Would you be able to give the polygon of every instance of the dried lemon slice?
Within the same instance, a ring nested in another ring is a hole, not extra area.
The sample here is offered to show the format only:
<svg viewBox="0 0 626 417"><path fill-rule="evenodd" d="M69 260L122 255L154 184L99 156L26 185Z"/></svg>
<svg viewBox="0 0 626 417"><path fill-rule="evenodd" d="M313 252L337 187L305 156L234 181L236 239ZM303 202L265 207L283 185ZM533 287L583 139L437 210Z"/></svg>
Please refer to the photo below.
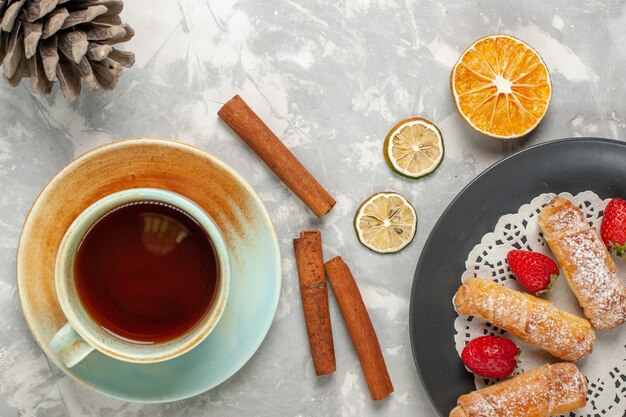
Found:
<svg viewBox="0 0 626 417"><path fill-rule="evenodd" d="M385 139L383 152L387 163L394 172L412 179L417 179L429 175L441 164L444 156L444 149L442 136L438 128L431 122L422 118L414 117L400 122L394 126Z"/></svg>
<svg viewBox="0 0 626 417"><path fill-rule="evenodd" d="M540 122L546 113L551 97L551 85L549 72L543 60L532 47L518 39L505 35L493 35L478 40L464 52L454 66L451 73L451 90L459 113L471 127L484 134L501 139L508 139L522 136L533 130Z"/></svg>
<svg viewBox="0 0 626 417"><path fill-rule="evenodd" d="M382 192L373 195L364 201L357 211L354 221L355 228L359 241L365 246L378 253L391 253L398 252L410 243L415 235L417 223L417 217L414 207L402 196L394 192Z"/></svg>

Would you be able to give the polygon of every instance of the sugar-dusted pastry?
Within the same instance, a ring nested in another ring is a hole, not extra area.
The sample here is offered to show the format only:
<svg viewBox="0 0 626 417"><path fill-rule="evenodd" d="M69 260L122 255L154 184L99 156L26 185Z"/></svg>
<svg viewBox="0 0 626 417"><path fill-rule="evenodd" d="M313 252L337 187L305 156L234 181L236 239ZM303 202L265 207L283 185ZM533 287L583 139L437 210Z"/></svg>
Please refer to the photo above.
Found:
<svg viewBox="0 0 626 417"><path fill-rule="evenodd" d="M566 199L557 196L539 213L539 226L543 231L545 239L559 264L568 283L583 309L584 314L596 329L610 329L621 325L626 319L626 289L617 275L615 265L607 249L597 231L588 224L579 208Z"/></svg>
<svg viewBox="0 0 626 417"><path fill-rule="evenodd" d="M482 389L459 397L456 407L450 412L449 417L549 417L554 415L565 414L586 405L587 382L586 378L573 363L558 363L553 365L547 364Z"/></svg>
<svg viewBox="0 0 626 417"><path fill-rule="evenodd" d="M519 292L508 288L489 280L473 278L469 278L461 285L454 298L454 304L458 313L465 315L477 316L482 318L514 335L530 344L544 349L560 359L568 361L577 361L591 353L595 339L595 334L587 320L559 309L550 302L527 293Z"/></svg>

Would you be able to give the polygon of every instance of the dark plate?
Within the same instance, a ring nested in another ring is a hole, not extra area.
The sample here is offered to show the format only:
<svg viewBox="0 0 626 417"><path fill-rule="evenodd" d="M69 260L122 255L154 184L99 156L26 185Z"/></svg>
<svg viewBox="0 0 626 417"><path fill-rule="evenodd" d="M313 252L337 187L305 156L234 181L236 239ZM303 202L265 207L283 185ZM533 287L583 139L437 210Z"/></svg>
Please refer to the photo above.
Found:
<svg viewBox="0 0 626 417"><path fill-rule="evenodd" d="M453 200L435 225L422 251L416 270L412 287L410 309L410 331L412 350L417 369L426 391L439 414L446 417L455 405L459 396L475 389L472 375L466 371L455 350L454 335L454 321L457 315L452 306L452 297L458 288L467 255L486 233L491 232L502 214L517 212L520 206L531 201L537 195L548 192L558 193L566 191L573 194L590 189L601 197L626 196L626 144L619 141L595 138L577 138L547 142L521 151L493 165L474 180Z"/></svg>

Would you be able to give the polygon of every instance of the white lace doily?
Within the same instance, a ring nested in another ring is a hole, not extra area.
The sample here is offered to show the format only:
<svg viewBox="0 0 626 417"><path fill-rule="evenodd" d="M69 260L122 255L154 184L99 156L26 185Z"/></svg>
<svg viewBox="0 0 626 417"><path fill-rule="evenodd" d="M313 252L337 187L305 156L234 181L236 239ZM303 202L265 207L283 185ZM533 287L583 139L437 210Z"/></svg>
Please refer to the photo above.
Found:
<svg viewBox="0 0 626 417"><path fill-rule="evenodd" d="M543 253L554 259L542 236L537 220L541 208L554 198L556 194L542 194L520 208L517 213L503 215L498 221L493 232L486 234L467 256L462 282L468 277L489 278L506 286L518 290L523 290L511 274L506 261L506 255L512 249L522 249ZM591 355L576 363L589 380L589 388L587 406L569 415L573 417L618 416L626 416L626 330L623 326L609 331L595 330L597 338ZM477 337L485 335L502 335L506 332L477 317L459 316L455 321L455 342L459 356L467 342ZM604 208L610 199L604 200L591 191L586 191L574 196L568 193L561 193L560 196L568 199L579 206L592 226L599 228ZM510 336L521 350L515 375L549 362L558 362L558 359L546 352ZM560 308L582 317L582 311L561 273L551 292L544 297ZM626 259L614 257L619 277L626 277ZM476 376L475 382L477 389L496 382Z"/></svg>

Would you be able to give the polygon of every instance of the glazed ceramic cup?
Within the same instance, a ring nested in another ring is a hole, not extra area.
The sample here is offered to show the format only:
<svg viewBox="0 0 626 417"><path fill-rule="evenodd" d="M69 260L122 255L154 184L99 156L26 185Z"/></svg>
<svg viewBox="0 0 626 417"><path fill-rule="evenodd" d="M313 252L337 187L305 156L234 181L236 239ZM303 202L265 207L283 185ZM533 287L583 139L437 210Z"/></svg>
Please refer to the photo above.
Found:
<svg viewBox="0 0 626 417"><path fill-rule="evenodd" d="M195 347L215 328L224 310L229 292L230 266L227 250L220 231L207 213L192 201L176 193L160 189L148 188L139 188L121 191L107 196L96 202L79 215L67 231L60 245L56 260L55 277L56 292L61 307L68 321L55 335L49 343L50 348L58 353L67 367L72 367L81 361L95 349L113 358L128 362L143 363L159 362L179 356ZM161 202L179 208L195 219L206 232L213 244L218 262L219 278L214 300L208 311L198 324L180 337L167 342L151 344L142 344L120 338L106 331L90 317L80 302L74 282L74 262L76 253L83 238L93 224L112 209L137 201L152 201Z"/></svg>

